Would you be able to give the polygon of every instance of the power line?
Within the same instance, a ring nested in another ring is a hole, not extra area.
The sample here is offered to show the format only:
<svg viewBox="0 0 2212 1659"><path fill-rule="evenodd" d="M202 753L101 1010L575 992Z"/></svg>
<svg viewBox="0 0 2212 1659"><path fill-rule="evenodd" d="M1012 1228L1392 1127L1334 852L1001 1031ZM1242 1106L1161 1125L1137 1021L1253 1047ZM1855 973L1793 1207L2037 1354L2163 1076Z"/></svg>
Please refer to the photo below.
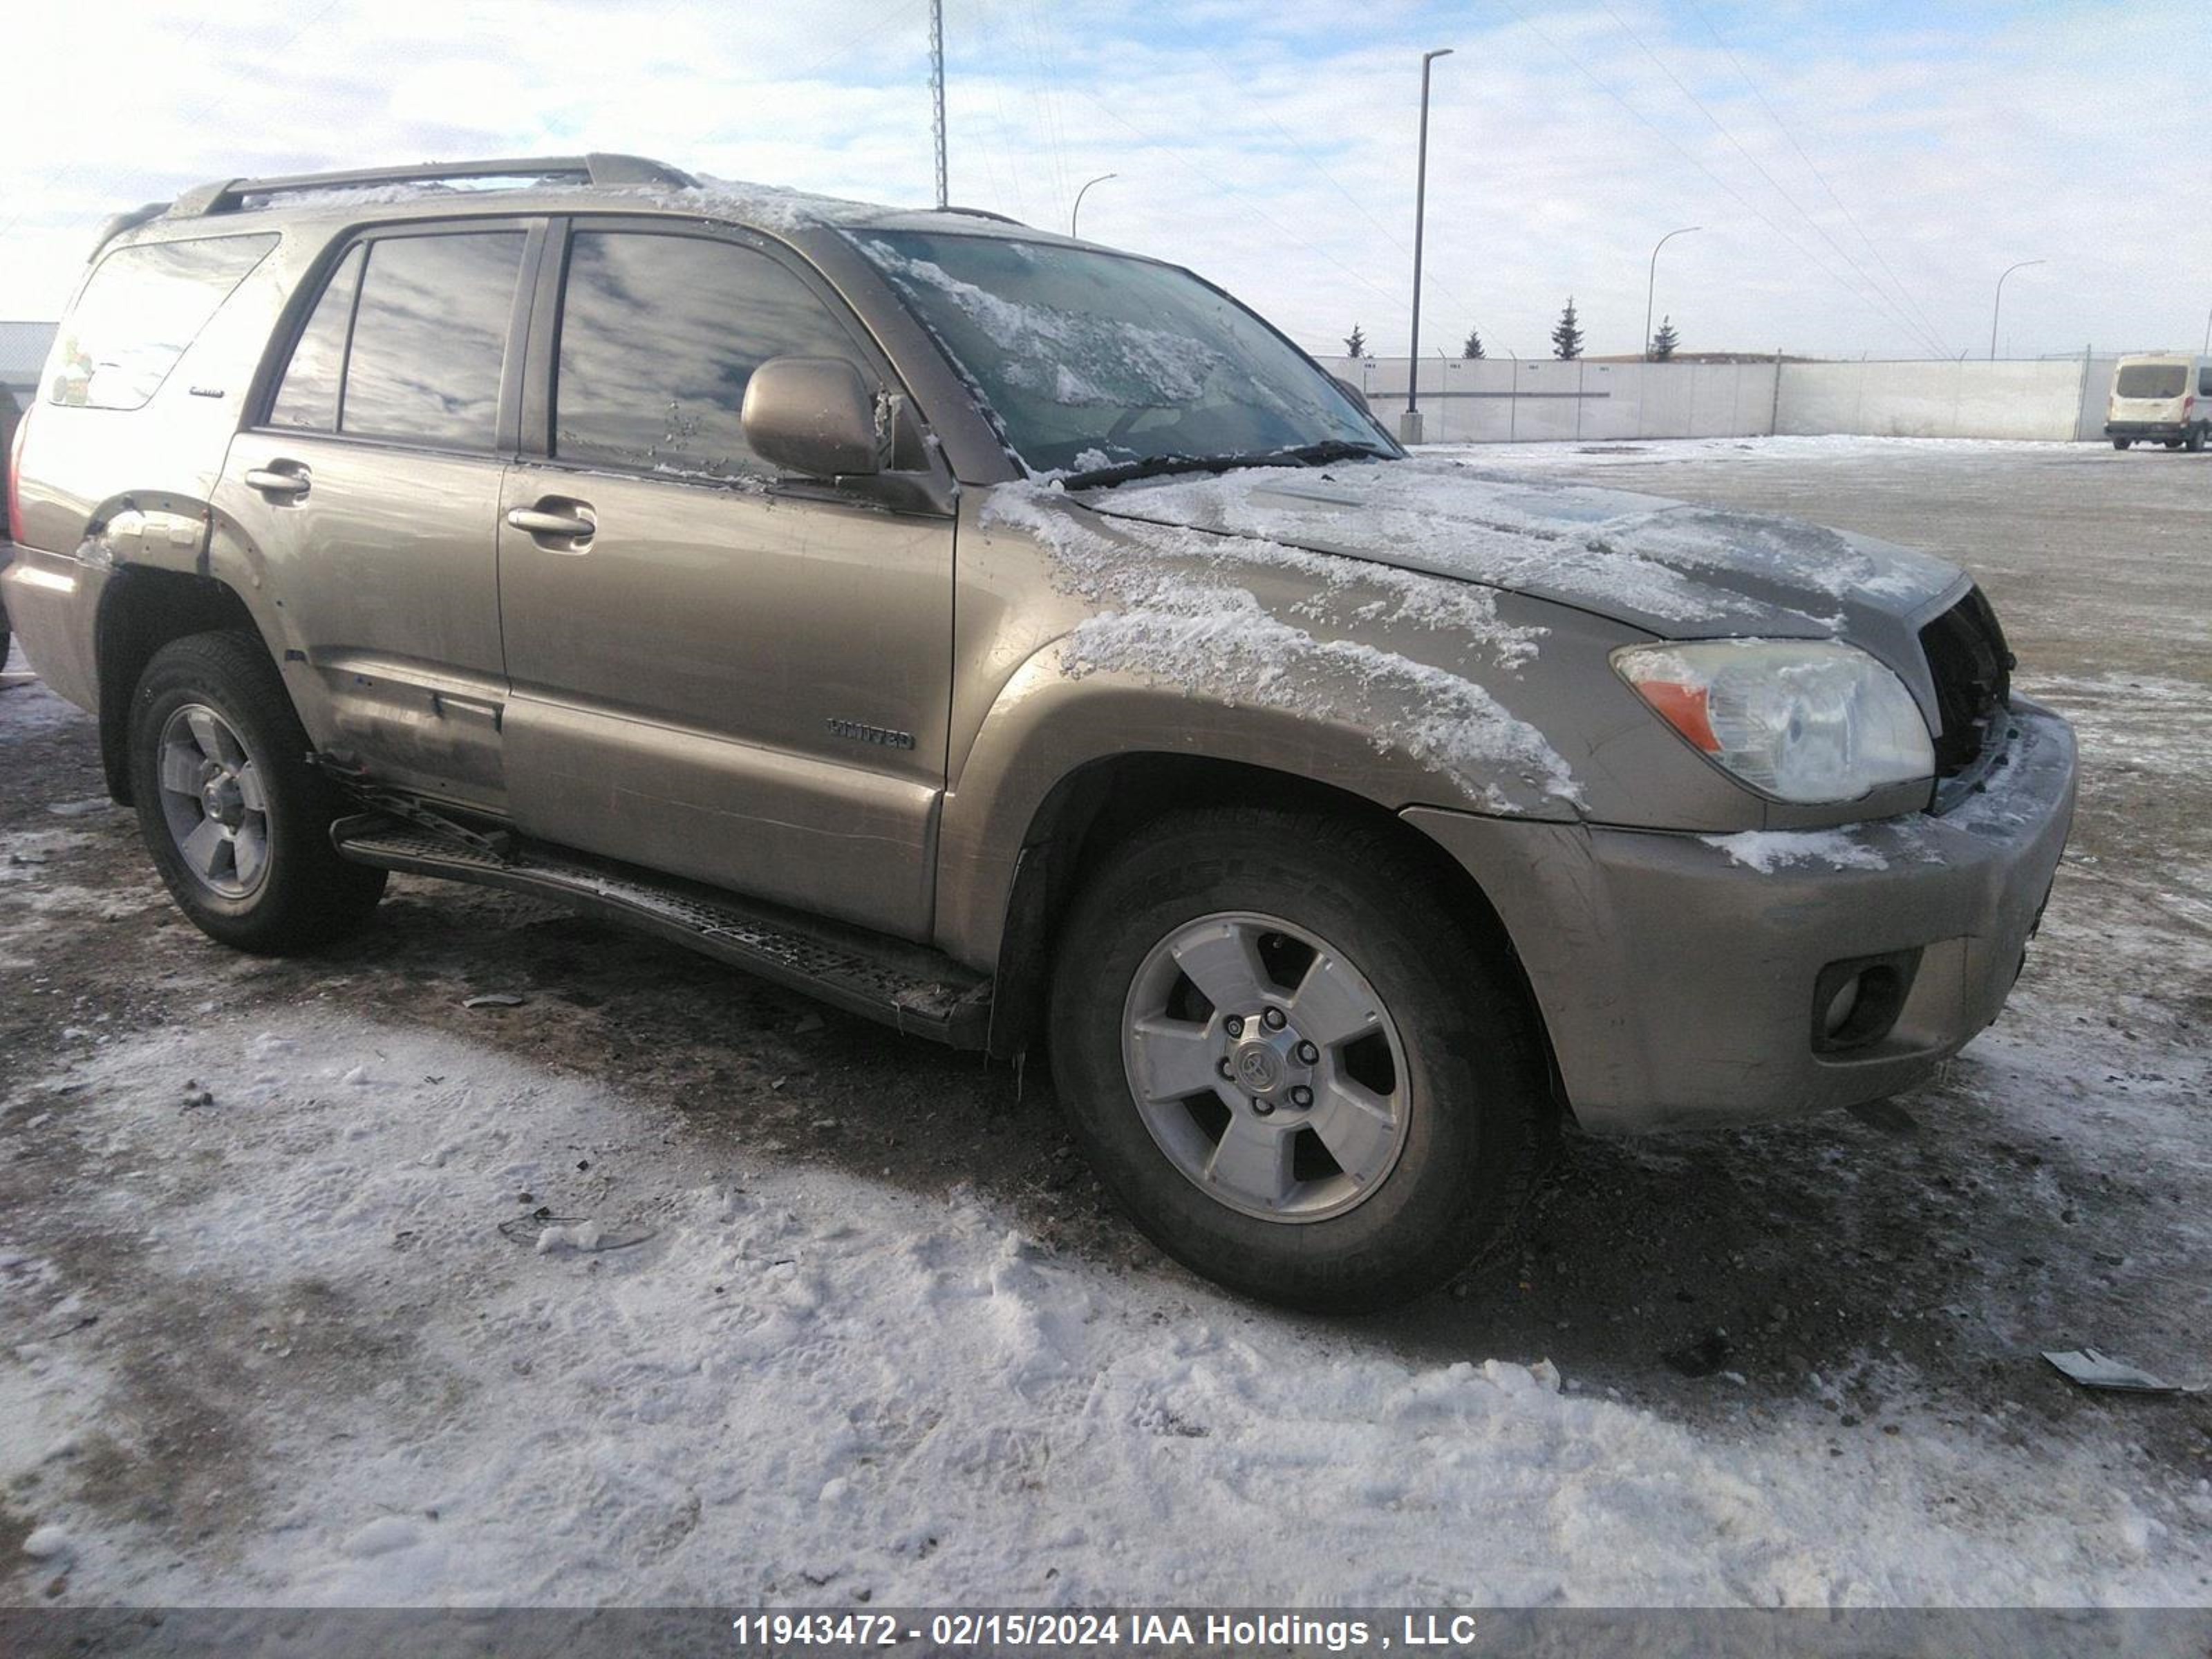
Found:
<svg viewBox="0 0 2212 1659"><path fill-rule="evenodd" d="M1883 307L1830 267L1754 203L1749 200L1650 118L1588 69L1580 59L1558 43L1513 0L1498 0L1596 88L1613 100L1729 198L1769 228L1802 258L1869 308L1880 313Z"/></svg>
<svg viewBox="0 0 2212 1659"><path fill-rule="evenodd" d="M1297 156L1342 197L1403 256L1411 258L1411 249L1372 213L1365 204L1335 177L1312 151L1307 149L1290 131L1256 104L1249 106L1250 111L1282 137ZM1243 89L1170 13L1165 18L1223 83L1241 93ZM1480 330L1480 320L1473 315L1475 307L1435 276L1425 273L1423 286L1438 289L1467 315L1471 327Z"/></svg>
<svg viewBox="0 0 2212 1659"><path fill-rule="evenodd" d="M1783 186L1741 140L1621 17L1608 0L1601 0L1605 11L1617 27L1780 197L1837 253L1898 321L1930 349L1944 354L1942 342L1919 324L1881 288L1851 254Z"/></svg>
<svg viewBox="0 0 2212 1659"><path fill-rule="evenodd" d="M1880 264L1900 296L1930 331L1941 337L1929 313L1899 276L1848 206L1772 105L1697 0L1689 0L1690 7L1729 59L1741 80L1816 180L1871 255ZM1947 346L1943 355L1950 356Z"/></svg>
<svg viewBox="0 0 2212 1659"><path fill-rule="evenodd" d="M325 0L325 3L284 38L269 56L280 59L289 46L335 9L339 0ZM222 106L233 94L228 90L187 117L187 125L197 124ZM40 185L37 193L42 195L64 178L73 178L82 170L82 163L65 164ZM0 225L0 237L5 237L31 210L27 205ZM185 35L174 50L180 50L198 34L206 23L204 19ZM145 177L143 169L124 175L132 179Z"/></svg>
<svg viewBox="0 0 2212 1659"><path fill-rule="evenodd" d="M1174 157L1185 169L1223 195L1240 196L1240 191L1219 179L1183 152L1139 131L1109 106L1084 88L1077 87L1077 93L1142 142ZM1402 302L1402 296L1392 293L1304 238L1261 208L1247 200L1245 209L1288 240L1328 264L1370 290L1393 307Z"/></svg>

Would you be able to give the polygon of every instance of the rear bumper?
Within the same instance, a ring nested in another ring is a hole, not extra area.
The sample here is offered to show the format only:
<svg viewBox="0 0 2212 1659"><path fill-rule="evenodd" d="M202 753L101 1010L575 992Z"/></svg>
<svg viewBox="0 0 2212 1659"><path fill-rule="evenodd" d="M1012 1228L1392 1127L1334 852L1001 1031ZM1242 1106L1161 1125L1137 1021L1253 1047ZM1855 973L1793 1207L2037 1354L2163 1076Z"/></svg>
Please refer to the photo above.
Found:
<svg viewBox="0 0 2212 1659"><path fill-rule="evenodd" d="M2008 751L1985 788L1946 816L1922 813L1829 831L1724 837L1508 821L1417 808L1405 814L1460 860L1494 902L1522 957L1549 1032L1568 1097L1584 1127L1610 1133L1753 1120L1857 1103L1916 1084L1997 1018L2041 911L2072 820L2076 755L2070 727L2052 713L2015 698ZM1857 1046L1826 1053L1815 1049L1823 969L1873 957L1908 963L1893 1022Z"/></svg>
<svg viewBox="0 0 2212 1659"><path fill-rule="evenodd" d="M2202 423L2192 422L2142 422L2108 421L2103 428L2106 436L2157 440L2185 438Z"/></svg>
<svg viewBox="0 0 2212 1659"><path fill-rule="evenodd" d="M107 570L70 556L47 554L18 544L6 544L7 562L0 567L0 592L12 629L29 663L53 691L88 710L95 710L98 698L94 642L96 614Z"/></svg>

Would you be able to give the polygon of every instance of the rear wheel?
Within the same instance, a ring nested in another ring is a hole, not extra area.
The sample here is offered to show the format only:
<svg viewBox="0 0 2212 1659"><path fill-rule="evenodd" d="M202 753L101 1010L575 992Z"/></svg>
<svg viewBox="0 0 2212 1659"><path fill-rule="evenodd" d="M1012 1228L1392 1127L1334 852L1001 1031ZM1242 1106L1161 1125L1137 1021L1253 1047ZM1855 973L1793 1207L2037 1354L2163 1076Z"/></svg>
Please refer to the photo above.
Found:
<svg viewBox="0 0 2212 1659"><path fill-rule="evenodd" d="M1245 1294L1311 1310L1358 1311L1404 1300L1440 1284L1510 1229L1539 1175L1552 1121L1540 1046L1518 979L1434 902L1435 873L1392 831L1317 817L1239 809L1178 815L1153 825L1114 854L1081 894L1063 932L1052 994L1054 1076L1072 1131L1102 1179L1149 1237L1191 1268Z"/></svg>
<svg viewBox="0 0 2212 1659"><path fill-rule="evenodd" d="M2204 446L2207 428L2201 425L2191 429L2185 441L2185 447L2190 453L2201 453Z"/></svg>
<svg viewBox="0 0 2212 1659"><path fill-rule="evenodd" d="M330 825L344 809L343 799L309 760L310 743L261 642L240 634L215 632L174 641L155 654L138 682L130 716L130 759L132 788L143 836L177 905L204 933L234 948L265 954L307 949L343 936L362 925L381 896L386 874L340 860L329 842Z"/></svg>
<svg viewBox="0 0 2212 1659"><path fill-rule="evenodd" d="M2161 440L2163 447L2170 451L2177 450L2180 448L2184 441L2180 437Z"/></svg>
<svg viewBox="0 0 2212 1659"><path fill-rule="evenodd" d="M2120 451L2126 451L2131 447L2132 440L2125 438L2116 437L2112 441L2112 445L2115 449Z"/></svg>

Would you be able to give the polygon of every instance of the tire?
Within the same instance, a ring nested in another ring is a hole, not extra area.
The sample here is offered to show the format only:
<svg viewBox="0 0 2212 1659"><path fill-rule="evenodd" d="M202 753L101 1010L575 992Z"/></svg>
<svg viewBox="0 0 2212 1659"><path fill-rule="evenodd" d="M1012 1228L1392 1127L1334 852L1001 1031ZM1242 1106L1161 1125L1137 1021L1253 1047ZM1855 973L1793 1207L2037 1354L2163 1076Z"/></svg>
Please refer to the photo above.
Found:
<svg viewBox="0 0 2212 1659"><path fill-rule="evenodd" d="M1050 1001L1054 1081L1072 1133L1102 1181L1148 1238L1195 1272L1251 1297L1308 1311L1378 1310L1434 1289L1510 1232L1540 1177L1556 1128L1541 1042L1524 990L1502 954L1434 902L1435 873L1389 826L1252 808L1178 813L1152 824L1112 854L1076 898L1058 945ZM1200 975L1224 992L1218 1002L1194 990ZM1225 1006L1243 1000L1243 1035Z"/></svg>
<svg viewBox="0 0 2212 1659"><path fill-rule="evenodd" d="M2116 450L2124 452L2128 450L2131 447L2132 440L2125 438L2117 438L2112 439L2112 446Z"/></svg>
<svg viewBox="0 0 2212 1659"><path fill-rule="evenodd" d="M258 954L284 954L313 948L352 933L365 921L384 892L386 873L342 860L330 845L329 827L346 809L342 796L310 761L311 744L275 667L258 638L228 632L190 635L163 647L149 663L134 692L129 722L129 768L142 835L169 892L185 915L210 937L233 948Z"/></svg>
<svg viewBox="0 0 2212 1659"><path fill-rule="evenodd" d="M2178 438L2160 440L2164 447L2169 451L2178 450L2182 447L2183 440Z"/></svg>
<svg viewBox="0 0 2212 1659"><path fill-rule="evenodd" d="M2202 453L2205 442L2206 428L2200 425L2191 429L2185 439L2185 447L2190 453Z"/></svg>

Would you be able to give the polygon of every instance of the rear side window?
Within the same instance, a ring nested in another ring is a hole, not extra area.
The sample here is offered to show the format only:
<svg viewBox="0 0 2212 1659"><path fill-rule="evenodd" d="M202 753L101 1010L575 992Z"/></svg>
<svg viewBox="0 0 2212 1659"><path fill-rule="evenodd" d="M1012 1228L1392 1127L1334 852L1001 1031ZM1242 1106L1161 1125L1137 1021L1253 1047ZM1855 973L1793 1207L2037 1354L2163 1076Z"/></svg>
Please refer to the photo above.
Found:
<svg viewBox="0 0 2212 1659"><path fill-rule="evenodd" d="M338 430L347 434L470 449L489 449L495 443L500 386L524 236L520 230L387 238L368 244L339 398ZM309 333L321 322L319 306Z"/></svg>
<svg viewBox="0 0 2212 1659"><path fill-rule="evenodd" d="M2187 383L2187 367L2181 364L2139 363L2124 366L2118 372L2115 391L2121 397L2144 398L2171 398L2183 395Z"/></svg>
<svg viewBox="0 0 2212 1659"><path fill-rule="evenodd" d="M101 261L78 299L58 338L46 396L53 404L113 410L137 410L148 402L222 303L277 243L276 235L264 234L149 244L118 250Z"/></svg>
<svg viewBox="0 0 2212 1659"><path fill-rule="evenodd" d="M329 432L337 428L346 350L366 249L358 246L347 253L329 283L297 343L269 418L271 425Z"/></svg>
<svg viewBox="0 0 2212 1659"><path fill-rule="evenodd" d="M2198 396L2212 397L2212 363L2200 367L2198 374Z"/></svg>
<svg viewBox="0 0 2212 1659"><path fill-rule="evenodd" d="M657 234L586 232L573 237L568 262L558 356L554 453L571 462L720 477L770 472L744 444L739 414L750 375L763 361L780 356L835 356L852 361L871 381L877 377L836 316L802 280L766 255L723 241Z"/></svg>

